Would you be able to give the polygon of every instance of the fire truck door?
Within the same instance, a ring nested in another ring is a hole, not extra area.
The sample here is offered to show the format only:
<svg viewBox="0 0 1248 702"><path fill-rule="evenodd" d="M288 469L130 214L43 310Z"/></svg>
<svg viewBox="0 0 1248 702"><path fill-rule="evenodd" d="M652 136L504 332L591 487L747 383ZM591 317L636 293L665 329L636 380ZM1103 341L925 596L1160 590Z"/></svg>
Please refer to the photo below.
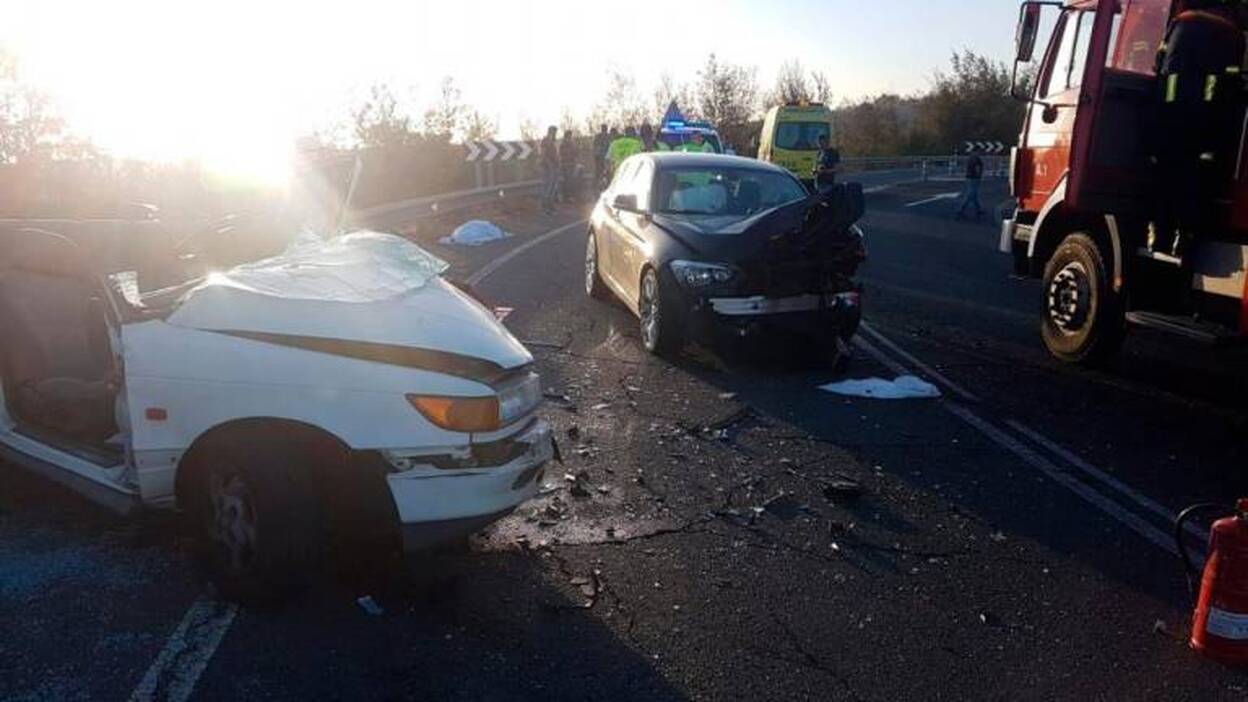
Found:
<svg viewBox="0 0 1248 702"><path fill-rule="evenodd" d="M1067 192L1068 202L1078 209L1119 214L1146 213L1154 172L1150 162L1153 122L1157 104L1156 79L1151 65L1144 68L1134 48L1146 37L1158 44L1168 12L1162 11L1168 0L1099 0L1088 40L1079 109L1075 118L1071 146L1071 165ZM1111 60L1114 41L1119 44L1117 56Z"/></svg>

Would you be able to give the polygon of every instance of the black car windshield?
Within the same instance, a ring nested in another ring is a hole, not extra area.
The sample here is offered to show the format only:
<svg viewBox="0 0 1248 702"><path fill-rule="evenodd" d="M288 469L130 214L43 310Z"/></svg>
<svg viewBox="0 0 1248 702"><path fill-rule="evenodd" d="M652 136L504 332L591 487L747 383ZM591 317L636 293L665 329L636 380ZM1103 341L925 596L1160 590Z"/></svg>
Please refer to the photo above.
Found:
<svg viewBox="0 0 1248 702"><path fill-rule="evenodd" d="M830 128L827 122L782 122L777 127L775 138L775 147L790 150L817 150L819 136L830 136Z"/></svg>
<svg viewBox="0 0 1248 702"><path fill-rule="evenodd" d="M708 215L749 215L805 198L807 193L798 181L789 175L756 168L704 168L665 169L658 174L654 209L657 213Z"/></svg>

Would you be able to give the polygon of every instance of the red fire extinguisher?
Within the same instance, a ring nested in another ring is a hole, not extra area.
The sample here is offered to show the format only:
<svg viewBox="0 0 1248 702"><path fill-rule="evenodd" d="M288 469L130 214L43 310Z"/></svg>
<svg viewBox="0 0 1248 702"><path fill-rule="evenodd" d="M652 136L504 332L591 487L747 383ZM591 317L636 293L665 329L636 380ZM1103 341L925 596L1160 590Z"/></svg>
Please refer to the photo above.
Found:
<svg viewBox="0 0 1248 702"><path fill-rule="evenodd" d="M1248 664L1248 497L1237 500L1234 514L1215 521L1211 528L1206 559L1194 610L1190 646L1202 655L1229 664ZM1184 543L1183 534L1184 522L1196 512L1224 506L1203 502L1184 509L1175 520L1175 539L1188 576L1189 591L1194 589L1194 580L1197 573Z"/></svg>

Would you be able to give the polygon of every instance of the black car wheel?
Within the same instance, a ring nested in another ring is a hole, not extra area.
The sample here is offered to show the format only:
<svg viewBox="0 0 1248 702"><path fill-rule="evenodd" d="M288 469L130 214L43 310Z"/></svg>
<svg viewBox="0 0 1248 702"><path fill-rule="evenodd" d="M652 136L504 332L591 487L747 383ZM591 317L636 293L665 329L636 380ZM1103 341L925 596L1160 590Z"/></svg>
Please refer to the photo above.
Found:
<svg viewBox="0 0 1248 702"><path fill-rule="evenodd" d="M670 295L663 295L659 277L653 268L647 268L643 274L640 289L639 303L640 333L643 346L651 353L663 356L671 356L678 352L683 345L679 325L679 319L672 306Z"/></svg>
<svg viewBox="0 0 1248 702"><path fill-rule="evenodd" d="M211 578L225 598L249 604L266 604L281 600L306 584L323 550L324 519L311 477L317 459L294 447L233 440L212 450L193 509L202 531L204 554Z"/></svg>
<svg viewBox="0 0 1248 702"><path fill-rule="evenodd" d="M1065 238L1047 264L1044 273L1044 305L1042 311L1041 333L1044 343L1053 356L1065 362L1091 364L1103 361L1117 351L1125 335L1124 315L1120 295L1112 289L1109 272L1102 252L1094 240L1085 233L1074 233Z"/></svg>
<svg viewBox="0 0 1248 702"><path fill-rule="evenodd" d="M608 292L602 279L598 264L596 237L595 233L592 229L588 232L585 255L585 289L587 294L594 299L606 299Z"/></svg>

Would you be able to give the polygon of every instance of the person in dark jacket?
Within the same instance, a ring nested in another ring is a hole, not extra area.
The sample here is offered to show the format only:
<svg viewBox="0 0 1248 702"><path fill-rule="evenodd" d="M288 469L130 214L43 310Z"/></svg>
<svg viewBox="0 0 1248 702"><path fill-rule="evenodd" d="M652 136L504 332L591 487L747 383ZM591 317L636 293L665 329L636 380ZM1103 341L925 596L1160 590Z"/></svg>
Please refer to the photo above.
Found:
<svg viewBox="0 0 1248 702"><path fill-rule="evenodd" d="M557 138L557 127L549 126L545 137L540 146L540 153L542 177L542 208L544 213L553 214L559 181L559 160Z"/></svg>
<svg viewBox="0 0 1248 702"><path fill-rule="evenodd" d="M601 184L604 179L604 173L606 172L607 156L607 151L613 137L608 131L608 126L605 124L601 124L599 133L594 136L593 143L594 174L595 184Z"/></svg>
<svg viewBox="0 0 1248 702"><path fill-rule="evenodd" d="M565 129L559 150L560 168L560 201L565 203L576 201L578 190L576 171L579 154L572 129Z"/></svg>
<svg viewBox="0 0 1248 702"><path fill-rule="evenodd" d="M816 191L823 192L830 189L835 185L837 172L840 162L840 153L835 147L831 145L827 134L821 134L817 140L819 151L814 164L812 175Z"/></svg>
<svg viewBox="0 0 1248 702"><path fill-rule="evenodd" d="M1242 75L1245 49L1243 6L1236 0L1190 0L1170 25L1157 63L1161 90L1155 145L1163 212L1152 246L1154 250L1180 255L1186 241L1204 231L1216 229L1226 210L1217 203L1228 196L1238 152L1244 85Z"/></svg>
<svg viewBox="0 0 1248 702"><path fill-rule="evenodd" d="M983 161L978 155L973 154L967 159L964 188L960 206L955 216L958 220L965 217L967 208L973 205L976 219L982 218L983 210L979 198L980 187L983 175Z"/></svg>

